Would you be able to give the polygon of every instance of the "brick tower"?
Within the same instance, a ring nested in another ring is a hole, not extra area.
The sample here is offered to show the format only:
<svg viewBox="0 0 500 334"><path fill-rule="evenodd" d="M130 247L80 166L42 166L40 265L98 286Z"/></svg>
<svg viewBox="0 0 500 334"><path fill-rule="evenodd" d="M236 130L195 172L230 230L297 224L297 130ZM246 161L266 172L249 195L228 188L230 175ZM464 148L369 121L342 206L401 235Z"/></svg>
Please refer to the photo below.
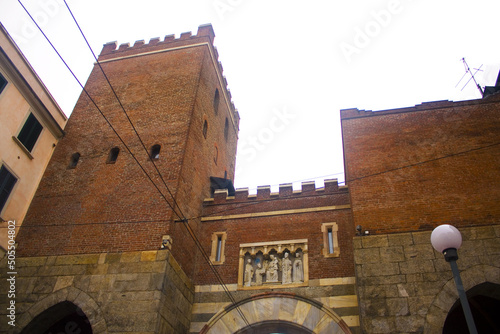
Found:
<svg viewBox="0 0 500 334"><path fill-rule="evenodd" d="M191 289L185 275L191 276L195 268L196 247L180 220L185 216L196 233L199 229L199 218L205 200L219 183L233 184L239 117L232 102L213 41L215 35L210 24L199 27L198 34L184 33L176 40L173 35L150 40L148 44L138 40L133 46L122 44L117 48L116 42L105 44L99 56L99 61L127 114L122 109L97 64L84 87L90 97L83 91L66 128L66 135L57 147L30 208L23 231L17 237L19 257L43 259L50 287L46 292L71 293L72 286L90 293L94 289L109 303L117 302L113 294L123 294L119 301L134 300L140 309L118 307L113 313L115 329L128 325L127 330L153 332L159 328L175 328L176 332L185 332L189 324ZM101 272L107 281L77 283L78 276L72 276L73 283L62 283L57 270L67 273L85 271ZM168 293L178 294L185 303L158 303ZM167 276L176 276L169 290L161 290ZM158 251L171 243L175 246L168 254ZM132 290L145 292L140 296L127 294ZM33 305L33 301L24 301L25 310ZM90 319L95 311L83 310ZM166 312L167 307L185 308ZM157 321L157 313L164 314L161 321ZM92 321L95 334L98 322ZM142 168L149 174L154 184L149 180ZM27 316L19 321L32 321ZM104 113L105 119L93 103ZM110 330L109 320L106 327Z"/></svg>
<svg viewBox="0 0 500 334"><path fill-rule="evenodd" d="M19 236L19 252L21 256L90 253L106 251L137 251L159 249L163 235L171 235L174 242L187 246L181 253L186 254L191 245L183 239L186 234L174 221L180 219L169 206L135 160L139 162L171 205L178 204L177 213L186 217L199 217L203 199L210 196L210 177L233 179L238 125L238 116L231 102L212 41L214 36L211 26L202 26L196 36L186 33L178 39L168 35L163 42L153 38L148 45L140 40L131 47L125 43L116 50L116 43L106 43L99 57L99 61L130 119L130 123L98 66L94 67L86 85L86 90L130 150L130 153L84 91L77 103L67 128L67 135L58 146L31 208L26 229ZM33 243L24 240L46 240ZM169 185L167 190L161 178Z"/></svg>

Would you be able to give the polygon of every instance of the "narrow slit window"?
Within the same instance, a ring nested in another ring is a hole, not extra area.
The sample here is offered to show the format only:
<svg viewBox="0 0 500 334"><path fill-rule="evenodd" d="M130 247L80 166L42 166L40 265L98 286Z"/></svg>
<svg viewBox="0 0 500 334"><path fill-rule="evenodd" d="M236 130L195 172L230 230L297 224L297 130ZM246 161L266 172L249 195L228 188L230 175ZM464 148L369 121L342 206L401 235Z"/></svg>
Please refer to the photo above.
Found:
<svg viewBox="0 0 500 334"><path fill-rule="evenodd" d="M205 120L204 120L202 132L205 139L207 138L208 128L208 122Z"/></svg>
<svg viewBox="0 0 500 334"><path fill-rule="evenodd" d="M220 99L220 97L218 89L216 89L215 92L214 96L213 105L215 115L218 115L218 111Z"/></svg>
<svg viewBox="0 0 500 334"><path fill-rule="evenodd" d="M161 150L161 146L157 144L152 146L150 154L151 159L156 160L160 159L159 158L160 150Z"/></svg>
<svg viewBox="0 0 500 334"><path fill-rule="evenodd" d="M216 258L216 262L220 262L221 258L222 244L222 236L220 235L218 235L217 240L217 245Z"/></svg>
<svg viewBox="0 0 500 334"><path fill-rule="evenodd" d="M225 120L224 131L224 137L226 141L228 140L229 124L227 117Z"/></svg>
<svg viewBox="0 0 500 334"><path fill-rule="evenodd" d="M117 147L115 147L111 149L108 157L107 163L112 164L116 162L120 151L121 150Z"/></svg>
<svg viewBox="0 0 500 334"><path fill-rule="evenodd" d="M213 233L212 234L211 243L212 243L211 247L211 251L210 260L214 265L222 265L225 261L225 242L227 237L226 232L215 232Z"/></svg>
<svg viewBox="0 0 500 334"><path fill-rule="evenodd" d="M333 233L332 228L328 228L328 252L329 254L333 254L334 252L333 235Z"/></svg>
<svg viewBox="0 0 500 334"><path fill-rule="evenodd" d="M76 167L78 163L80 158L80 154L79 153L75 153L71 156L70 161L68 168L72 169L76 168Z"/></svg>
<svg viewBox="0 0 500 334"><path fill-rule="evenodd" d="M340 257L340 250L338 240L338 227L337 223L322 223L321 230L323 234L323 247L322 252L325 257Z"/></svg>
<svg viewBox="0 0 500 334"><path fill-rule="evenodd" d="M218 148L215 144L214 149L215 149L214 154L214 162L217 166L218 160Z"/></svg>
<svg viewBox="0 0 500 334"><path fill-rule="evenodd" d="M26 121L18 135L17 138L24 146L29 152L31 152L43 128L42 126L35 116L31 112Z"/></svg>
<svg viewBox="0 0 500 334"><path fill-rule="evenodd" d="M6 167L2 165L0 169L0 212L2 211L15 185L17 181L17 179Z"/></svg>

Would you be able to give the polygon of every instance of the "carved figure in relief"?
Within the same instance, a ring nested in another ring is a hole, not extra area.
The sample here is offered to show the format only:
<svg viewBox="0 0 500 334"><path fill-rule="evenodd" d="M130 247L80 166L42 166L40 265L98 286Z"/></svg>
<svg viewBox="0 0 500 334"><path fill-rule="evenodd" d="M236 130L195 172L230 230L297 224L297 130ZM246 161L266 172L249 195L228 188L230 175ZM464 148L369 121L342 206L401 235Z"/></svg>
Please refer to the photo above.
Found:
<svg viewBox="0 0 500 334"><path fill-rule="evenodd" d="M277 282L278 280L278 261L277 257L273 254L270 255L270 260L268 263L266 274L266 282Z"/></svg>
<svg viewBox="0 0 500 334"><path fill-rule="evenodd" d="M252 260L249 258L245 267L244 278L244 285L247 286L251 286L251 282L254 274L254 269L252 264Z"/></svg>
<svg viewBox="0 0 500 334"><path fill-rule="evenodd" d="M300 283L302 283L304 280L303 265L302 261L300 257L301 255L300 253L296 253L296 258L294 262L293 275L293 282Z"/></svg>
<svg viewBox="0 0 500 334"><path fill-rule="evenodd" d="M261 266L263 265L259 262L258 264L257 262L257 268L255 271L255 285L262 285L263 283L263 275L265 275L266 271L266 269Z"/></svg>
<svg viewBox="0 0 500 334"><path fill-rule="evenodd" d="M289 254L284 252L284 256L282 262L282 284L288 284L292 283L292 279L291 275L292 271L292 263L288 256Z"/></svg>

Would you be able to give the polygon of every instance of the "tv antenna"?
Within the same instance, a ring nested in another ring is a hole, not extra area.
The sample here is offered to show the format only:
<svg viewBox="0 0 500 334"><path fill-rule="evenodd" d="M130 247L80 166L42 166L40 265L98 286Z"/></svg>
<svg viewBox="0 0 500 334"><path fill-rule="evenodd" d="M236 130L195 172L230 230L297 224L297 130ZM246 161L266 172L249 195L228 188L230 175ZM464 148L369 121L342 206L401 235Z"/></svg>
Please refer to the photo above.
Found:
<svg viewBox="0 0 500 334"><path fill-rule="evenodd" d="M481 68L483 64L478 68L474 68L475 72L473 74L467 63L464 57L461 60L463 63L465 67L465 73L455 87L456 88L468 73L472 76L471 77L465 84L462 88L461 91L466 87L471 80L473 80L482 96L484 96L484 94L483 90L480 85L476 82L475 75L480 71L482 71Z"/></svg>

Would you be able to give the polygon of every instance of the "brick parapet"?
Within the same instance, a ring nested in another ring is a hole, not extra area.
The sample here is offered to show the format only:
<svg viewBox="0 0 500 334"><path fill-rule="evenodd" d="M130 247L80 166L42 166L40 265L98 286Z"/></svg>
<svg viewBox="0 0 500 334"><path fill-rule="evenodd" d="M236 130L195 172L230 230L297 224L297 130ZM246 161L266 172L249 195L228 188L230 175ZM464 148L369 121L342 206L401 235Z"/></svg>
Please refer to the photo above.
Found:
<svg viewBox="0 0 500 334"><path fill-rule="evenodd" d="M265 201L271 199L280 199L303 198L313 196L317 196L333 194L348 194L348 186L339 186L337 179L324 180L324 187L316 187L314 181L302 182L300 190L293 190L293 184L291 183L279 184L279 192L271 192L271 188L269 185L261 186L257 186L257 194L250 194L249 188L236 188L234 196L228 196L228 189L220 189L216 190L213 197L204 200L204 206L208 207L212 205L225 204L230 204L243 203L252 201Z"/></svg>
<svg viewBox="0 0 500 334"><path fill-rule="evenodd" d="M453 101L445 100L425 102L414 106L374 111L355 108L340 109L341 119L344 120L367 117L379 116L391 114L424 111L435 109L443 109L467 106L475 106L483 104L497 103L500 99L500 94L496 94L488 98L462 101Z"/></svg>
<svg viewBox="0 0 500 334"><path fill-rule="evenodd" d="M131 47L129 42L118 45L117 41L108 42L104 44L99 57L99 61L107 60L115 58L129 56L147 52L151 52L179 47L206 42L213 46L215 34L211 25L203 25L199 27L196 35L192 35L192 32L183 32L177 40L174 35L166 35L162 41L158 38L151 38L147 44L142 40L138 40Z"/></svg>

